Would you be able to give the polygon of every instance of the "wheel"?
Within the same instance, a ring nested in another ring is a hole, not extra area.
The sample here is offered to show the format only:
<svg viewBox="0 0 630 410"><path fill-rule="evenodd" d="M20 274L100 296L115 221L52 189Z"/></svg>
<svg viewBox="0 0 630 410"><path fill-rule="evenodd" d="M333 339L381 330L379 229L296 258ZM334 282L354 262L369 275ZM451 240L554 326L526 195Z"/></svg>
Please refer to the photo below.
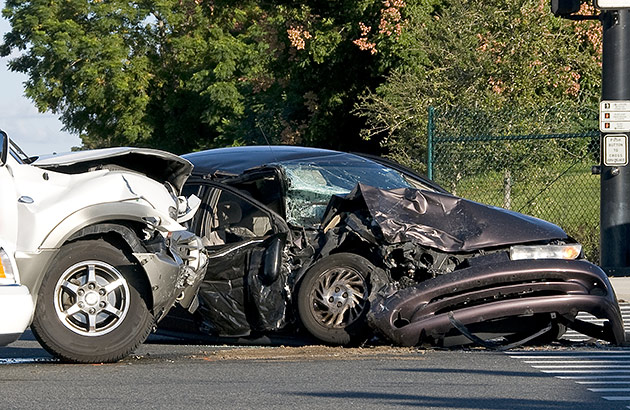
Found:
<svg viewBox="0 0 630 410"><path fill-rule="evenodd" d="M386 281L384 272L373 265L366 259L358 255L347 253L340 253L323 258L311 267L305 275L299 288L297 298L298 313L304 328L316 338L327 343L345 345L361 340L367 334L368 328L365 317L369 307L369 297L372 291L381 287Z"/></svg>
<svg viewBox="0 0 630 410"><path fill-rule="evenodd" d="M121 250L103 239L82 240L64 245L54 259L41 284L31 329L42 346L52 354L66 361L86 363L115 362L128 355L146 339L153 325L153 318L142 295L147 293L138 265Z"/></svg>

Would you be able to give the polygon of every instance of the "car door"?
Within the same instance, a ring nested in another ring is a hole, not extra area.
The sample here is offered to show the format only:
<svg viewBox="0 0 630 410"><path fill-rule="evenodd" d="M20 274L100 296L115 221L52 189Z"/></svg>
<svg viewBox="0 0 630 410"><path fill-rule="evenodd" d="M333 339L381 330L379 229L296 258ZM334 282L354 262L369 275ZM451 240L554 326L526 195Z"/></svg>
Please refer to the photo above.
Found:
<svg viewBox="0 0 630 410"><path fill-rule="evenodd" d="M222 336L243 336L255 331L275 330L284 326L287 303L286 284L287 272L283 272L282 252L290 231L279 215L244 193L224 185L207 181L190 181L185 188L185 194L193 193L202 198L202 204L189 228L202 238L208 257L208 263L205 276L198 293L200 303L199 312L206 330Z"/></svg>
<svg viewBox="0 0 630 410"><path fill-rule="evenodd" d="M12 164L16 163L14 158L11 157L9 149L9 139L6 133L0 130L0 135L2 139L0 158L0 237L5 247L14 251L16 246L18 221L17 205L15 181L11 169Z"/></svg>

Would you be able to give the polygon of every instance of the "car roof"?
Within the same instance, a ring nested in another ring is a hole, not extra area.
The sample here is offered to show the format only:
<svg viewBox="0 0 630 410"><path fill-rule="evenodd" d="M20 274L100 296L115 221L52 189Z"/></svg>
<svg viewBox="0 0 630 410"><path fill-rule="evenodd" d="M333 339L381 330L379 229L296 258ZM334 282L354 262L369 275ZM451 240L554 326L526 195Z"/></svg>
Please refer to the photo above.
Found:
<svg viewBox="0 0 630 410"><path fill-rule="evenodd" d="M319 157L347 155L353 156L355 155L336 151L318 148L295 146L287 146L278 145L274 146L247 146L220 148L191 153L182 156L194 165L193 174L202 175L208 175L213 174L218 171L226 173L239 174L248 169L261 166L268 164L297 159L303 159Z"/></svg>

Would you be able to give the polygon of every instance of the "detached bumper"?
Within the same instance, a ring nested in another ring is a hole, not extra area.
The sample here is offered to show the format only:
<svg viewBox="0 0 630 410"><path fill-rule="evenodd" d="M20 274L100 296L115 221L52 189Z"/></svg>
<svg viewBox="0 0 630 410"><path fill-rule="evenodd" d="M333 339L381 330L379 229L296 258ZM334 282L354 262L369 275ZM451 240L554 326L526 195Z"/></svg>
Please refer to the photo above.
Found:
<svg viewBox="0 0 630 410"><path fill-rule="evenodd" d="M586 261L540 260L522 260L465 269L438 277L399 291L389 296L378 296L373 302L368 317L369 324L399 345L412 346L422 343L440 344L446 336L457 332L449 318L449 312L459 323L494 334L509 334L525 330L533 324L529 318L540 316L556 317L558 321L580 332L617 344L624 343L625 337L620 310L612 287L606 275L600 268ZM607 320L603 326L592 325L575 319L578 312L587 312L598 318Z"/></svg>
<svg viewBox="0 0 630 410"><path fill-rule="evenodd" d="M0 346L8 344L18 339L20 336L29 325L32 319L34 307L32 298L27 287L18 285L7 285L5 286L0 286L0 321Z"/></svg>

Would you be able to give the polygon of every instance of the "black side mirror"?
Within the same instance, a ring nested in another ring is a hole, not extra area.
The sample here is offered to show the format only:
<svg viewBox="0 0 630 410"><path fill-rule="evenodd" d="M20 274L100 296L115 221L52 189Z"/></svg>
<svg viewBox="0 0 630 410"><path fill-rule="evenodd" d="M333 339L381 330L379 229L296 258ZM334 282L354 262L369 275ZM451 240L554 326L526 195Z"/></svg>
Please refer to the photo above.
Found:
<svg viewBox="0 0 630 410"><path fill-rule="evenodd" d="M0 135L2 139L1 149L0 156L0 166L3 166L6 162L9 148L9 140L8 136L5 132L0 130Z"/></svg>
<svg viewBox="0 0 630 410"><path fill-rule="evenodd" d="M270 246L266 249L264 256L264 263L262 275L260 277L264 285L268 286L276 280L281 271L282 261L282 256L284 245L284 240L279 237L276 237L271 240Z"/></svg>
<svg viewBox="0 0 630 410"><path fill-rule="evenodd" d="M551 0L551 9L552 13L556 16L567 16L575 13L579 11L581 5L579 0Z"/></svg>

